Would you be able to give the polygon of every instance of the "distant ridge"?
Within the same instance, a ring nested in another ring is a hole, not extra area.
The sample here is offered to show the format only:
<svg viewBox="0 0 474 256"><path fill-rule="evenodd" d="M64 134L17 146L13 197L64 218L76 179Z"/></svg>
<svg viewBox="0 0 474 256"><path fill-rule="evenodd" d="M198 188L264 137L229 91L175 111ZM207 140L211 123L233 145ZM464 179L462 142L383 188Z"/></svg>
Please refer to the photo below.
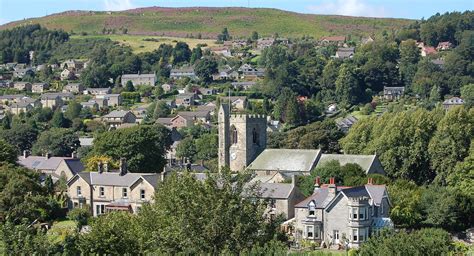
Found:
<svg viewBox="0 0 474 256"><path fill-rule="evenodd" d="M231 35L235 37L248 37L253 31L257 31L261 36L270 36L277 33L281 36L292 37L299 37L307 35L318 38L322 36L333 35L349 35L360 37L398 29L404 25L409 24L413 20L392 18L376 18L327 15L303 14L275 9L261 8L228 7L224 8L214 7L192 7L180 8L158 7L146 7L117 12L97 11L67 11L37 18L32 18L13 22L0 26L0 30L11 28L27 24L40 24L51 29L62 29L68 32L96 34L100 34L103 29L116 29L117 34L126 27L128 34L145 35L159 35L183 37L190 36L196 36L200 33L203 38L215 38L224 27L228 28Z"/></svg>

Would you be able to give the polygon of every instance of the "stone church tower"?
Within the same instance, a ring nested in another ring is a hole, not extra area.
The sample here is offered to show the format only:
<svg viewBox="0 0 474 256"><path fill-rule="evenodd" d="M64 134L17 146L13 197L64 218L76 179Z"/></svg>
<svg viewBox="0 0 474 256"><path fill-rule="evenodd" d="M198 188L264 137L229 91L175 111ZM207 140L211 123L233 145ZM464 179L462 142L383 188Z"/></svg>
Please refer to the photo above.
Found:
<svg viewBox="0 0 474 256"><path fill-rule="evenodd" d="M228 104L221 104L218 115L219 148L218 156L219 170L224 166L230 167L231 171L240 171L244 169L266 148L267 138L266 130L267 128L267 123L265 115L231 114Z"/></svg>

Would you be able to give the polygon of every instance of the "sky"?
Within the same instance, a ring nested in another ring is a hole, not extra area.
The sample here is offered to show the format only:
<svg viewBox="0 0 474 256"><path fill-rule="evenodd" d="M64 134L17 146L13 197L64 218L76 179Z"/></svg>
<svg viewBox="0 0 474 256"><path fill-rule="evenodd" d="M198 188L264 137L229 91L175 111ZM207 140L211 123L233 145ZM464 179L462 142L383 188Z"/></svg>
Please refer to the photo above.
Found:
<svg viewBox="0 0 474 256"><path fill-rule="evenodd" d="M443 13L449 11L465 11L474 9L474 0L0 0L0 24L32 17L38 17L59 12L70 10L116 11L141 7L155 6L172 7L185 7L200 6L223 7L235 6L242 7L260 7L275 8L302 13L325 14L333 14L355 16L407 18L416 19L427 18L438 12Z"/></svg>

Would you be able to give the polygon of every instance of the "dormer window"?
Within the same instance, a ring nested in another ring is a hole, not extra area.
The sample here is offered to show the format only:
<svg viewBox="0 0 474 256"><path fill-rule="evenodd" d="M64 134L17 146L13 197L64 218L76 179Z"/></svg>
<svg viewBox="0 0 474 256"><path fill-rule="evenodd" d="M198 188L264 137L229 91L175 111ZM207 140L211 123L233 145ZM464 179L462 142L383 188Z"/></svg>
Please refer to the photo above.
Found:
<svg viewBox="0 0 474 256"><path fill-rule="evenodd" d="M308 204L309 216L314 217L315 215L315 206L316 206L314 202L315 201L312 201Z"/></svg>

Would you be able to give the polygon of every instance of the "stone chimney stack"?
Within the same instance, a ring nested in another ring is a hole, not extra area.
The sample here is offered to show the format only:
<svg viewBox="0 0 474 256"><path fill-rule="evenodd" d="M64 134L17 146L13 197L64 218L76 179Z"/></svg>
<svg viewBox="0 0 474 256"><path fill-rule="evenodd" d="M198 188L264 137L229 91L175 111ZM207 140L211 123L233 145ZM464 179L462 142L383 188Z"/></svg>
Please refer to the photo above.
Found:
<svg viewBox="0 0 474 256"><path fill-rule="evenodd" d="M330 180L328 187L328 191L331 196L332 194L332 197L335 197L337 188L336 189L335 178L333 177L331 177Z"/></svg>
<svg viewBox="0 0 474 256"><path fill-rule="evenodd" d="M98 172L100 175L103 171L103 163L102 162L98 162Z"/></svg>
<svg viewBox="0 0 474 256"><path fill-rule="evenodd" d="M314 192L315 192L319 189L321 184L320 179L320 178L318 175L315 180L314 187Z"/></svg>
<svg viewBox="0 0 474 256"><path fill-rule="evenodd" d="M109 163L107 162L105 162L103 166L103 171L105 172L109 172Z"/></svg>
<svg viewBox="0 0 474 256"><path fill-rule="evenodd" d="M368 178L367 186L368 185L373 185L373 178Z"/></svg>
<svg viewBox="0 0 474 256"><path fill-rule="evenodd" d="M73 158L73 159L77 158L77 153L76 152L72 152L71 154L71 158Z"/></svg>
<svg viewBox="0 0 474 256"><path fill-rule="evenodd" d="M46 157L47 159L51 158L51 153L47 152L49 153L46 153Z"/></svg>
<svg viewBox="0 0 474 256"><path fill-rule="evenodd" d="M296 185L296 175L293 175L292 178L292 186L295 187Z"/></svg>
<svg viewBox="0 0 474 256"><path fill-rule="evenodd" d="M23 158L25 159L29 156L29 152L26 150L24 150L23 153Z"/></svg>
<svg viewBox="0 0 474 256"><path fill-rule="evenodd" d="M123 176L127 174L127 163L126 158L120 158L120 167L119 165L120 176Z"/></svg>

